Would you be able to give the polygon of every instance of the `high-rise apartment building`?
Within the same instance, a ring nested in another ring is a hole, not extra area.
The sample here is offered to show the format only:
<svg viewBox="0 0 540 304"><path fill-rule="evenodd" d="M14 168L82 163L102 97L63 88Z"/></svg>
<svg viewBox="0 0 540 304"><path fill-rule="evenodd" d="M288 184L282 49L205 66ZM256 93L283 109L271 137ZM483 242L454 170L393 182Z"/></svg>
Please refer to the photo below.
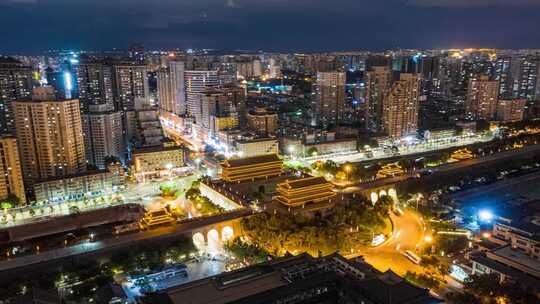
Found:
<svg viewBox="0 0 540 304"><path fill-rule="evenodd" d="M474 77L469 80L467 98L465 104L466 117L470 119L476 119L489 120L494 118L497 108L497 104L499 92L499 82L495 80L490 80L488 76L484 75Z"/></svg>
<svg viewBox="0 0 540 304"><path fill-rule="evenodd" d="M14 134L14 118L12 110L11 103L16 100L26 99L31 96L32 88L32 71L30 67L23 64L19 61L12 58L0 56L0 134Z"/></svg>
<svg viewBox="0 0 540 304"><path fill-rule="evenodd" d="M383 98L389 93L392 82L392 72L389 66L374 66L366 73L365 90L365 99L366 105L365 109L366 119L366 130L377 131L382 129Z"/></svg>
<svg viewBox="0 0 540 304"><path fill-rule="evenodd" d="M525 107L527 103L527 99L513 99L511 100L499 100L498 102L496 114L497 120L502 121L521 121L524 117Z"/></svg>
<svg viewBox="0 0 540 304"><path fill-rule="evenodd" d="M178 115L182 115L186 113L186 107L187 109L186 101L185 80L184 76L185 68L185 63L178 61L170 61L168 69L163 69L158 72L158 97L160 110L169 112Z"/></svg>
<svg viewBox="0 0 540 304"><path fill-rule="evenodd" d="M217 116L215 115L225 114L228 110L228 103L226 97L221 90L208 90L205 92L194 95L196 107L194 110L193 115L195 119L196 124L201 128L205 130L210 130L211 126L211 116Z"/></svg>
<svg viewBox="0 0 540 304"><path fill-rule="evenodd" d="M79 173L86 171L86 161L79 100L54 100L54 90L48 87L35 89L35 93L32 100L14 102L13 107L17 136L25 183L29 184L37 180Z"/></svg>
<svg viewBox="0 0 540 304"><path fill-rule="evenodd" d="M218 87L219 83L218 71L216 70L208 71L210 70L191 70L189 71L185 71L185 86L187 101L187 113L192 116L196 117L200 110L200 106L198 94L203 93L209 89L213 89ZM197 119L195 118L198 124Z"/></svg>
<svg viewBox="0 0 540 304"><path fill-rule="evenodd" d="M416 134L418 127L419 94L420 86L420 78L417 74L401 73L398 80L394 81L389 92L383 99L383 113L382 120L385 132L392 138L401 138L408 135Z"/></svg>
<svg viewBox="0 0 540 304"><path fill-rule="evenodd" d="M124 111L133 111L135 107L135 98L144 98L149 97L148 69L146 65L132 62L116 62L113 67L114 71L115 96L115 100L118 104L118 108Z"/></svg>
<svg viewBox="0 0 540 304"><path fill-rule="evenodd" d="M119 108L115 109L115 78L112 62L92 60L84 59L79 65L77 71L77 79L79 98L81 105L81 114L85 143L87 161L99 168L104 168L107 157L112 156L122 160L125 158L124 143L124 138L122 120L122 113Z"/></svg>
<svg viewBox="0 0 540 304"><path fill-rule="evenodd" d="M346 76L344 72L317 72L316 81L313 88L314 100L314 109L315 125L318 125L325 129L331 125L337 126L342 121L345 104L345 90Z"/></svg>
<svg viewBox="0 0 540 304"><path fill-rule="evenodd" d="M511 81L510 68L512 61L511 56L502 56L497 58L495 62L494 75L494 80L499 81L499 96L502 98L510 97L512 90L512 85Z"/></svg>
<svg viewBox="0 0 540 304"><path fill-rule="evenodd" d="M23 181L23 174L21 168L16 138L9 136L0 136L0 199L4 199L12 195L16 196L23 204L26 200L25 191Z"/></svg>
<svg viewBox="0 0 540 304"><path fill-rule="evenodd" d="M114 109L114 86L113 79L114 75L112 65L103 61L85 59L80 62L77 71L77 83L79 96L79 100L81 104L83 114L88 113L90 105L107 105L107 111Z"/></svg>
<svg viewBox="0 0 540 304"><path fill-rule="evenodd" d="M522 99L526 99L530 101L535 100L536 96L536 91L539 79L540 69L540 57L536 56L531 56L524 58L521 62L519 73L519 78L517 84L517 91L515 97Z"/></svg>
<svg viewBox="0 0 540 304"><path fill-rule="evenodd" d="M122 123L122 116L120 111L108 111L105 109L97 109L103 106L91 106L89 113L83 115L83 128L87 161L92 164L101 169L106 168L106 161L108 157L114 157L120 160L124 160L125 156Z"/></svg>

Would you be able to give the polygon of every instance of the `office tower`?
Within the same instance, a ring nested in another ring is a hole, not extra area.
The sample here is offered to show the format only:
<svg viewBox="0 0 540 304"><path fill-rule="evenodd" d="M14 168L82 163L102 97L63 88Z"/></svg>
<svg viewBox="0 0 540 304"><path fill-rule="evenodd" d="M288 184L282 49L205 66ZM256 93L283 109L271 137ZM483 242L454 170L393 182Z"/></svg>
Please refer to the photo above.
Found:
<svg viewBox="0 0 540 304"><path fill-rule="evenodd" d="M42 87L34 90L33 99L25 101L17 101L13 103L13 109L15 116L15 124L17 132L17 137L24 175L24 180L27 185L37 180L80 173L86 171L85 151L80 110L79 100L54 100L54 90L49 87Z"/></svg>
<svg viewBox="0 0 540 304"><path fill-rule="evenodd" d="M382 118L385 131L392 138L401 138L405 136L416 134L418 127L418 112L419 104L420 76L413 74L401 73L398 80L394 81L389 92L383 99L383 114Z"/></svg>
<svg viewBox="0 0 540 304"><path fill-rule="evenodd" d="M383 110L382 106L384 97L388 94L392 81L392 72L388 66L374 66L366 73L365 90L365 96L366 108L365 112L366 118L366 129L375 132L382 130L382 116Z"/></svg>
<svg viewBox="0 0 540 304"><path fill-rule="evenodd" d="M511 97L511 91L512 85L510 71L511 61L512 63L511 57L507 56L503 56L496 59L494 73L494 80L499 81L499 96L502 98Z"/></svg>
<svg viewBox="0 0 540 304"><path fill-rule="evenodd" d="M502 121L521 121L524 117L525 107L527 103L527 99L513 99L509 100L499 100L498 102L496 116L497 114L497 120Z"/></svg>
<svg viewBox="0 0 540 304"><path fill-rule="evenodd" d="M318 72L316 78L313 90L315 107L314 106L315 113L314 113L316 124L325 129L332 125L336 126L342 121L345 102L345 86L346 76L344 72Z"/></svg>
<svg viewBox="0 0 540 304"><path fill-rule="evenodd" d="M465 104L465 114L467 118L478 120L489 120L494 118L496 113L499 90L499 82L495 80L489 80L489 76L484 75L472 77L469 81L467 97Z"/></svg>
<svg viewBox="0 0 540 304"><path fill-rule="evenodd" d="M26 200L25 191L24 189L23 178L16 138L11 136L0 136L0 199L5 199L12 195L16 196L23 204Z"/></svg>
<svg viewBox="0 0 540 304"><path fill-rule="evenodd" d="M114 75L112 63L104 61L95 61L83 59L77 69L77 79L79 98L81 105L81 114L85 143L86 153L86 157L89 163L94 165L99 168L104 168L105 164L106 158L112 156L124 161L125 157L122 118L122 113L119 109L115 109L114 94Z"/></svg>
<svg viewBox="0 0 540 304"><path fill-rule="evenodd" d="M113 157L123 161L125 157L124 143L122 121L122 116L120 111L108 110L105 105L90 106L90 112L83 115L83 128L85 144L86 158L88 163L92 164L101 169L106 167L107 158Z"/></svg>
<svg viewBox="0 0 540 304"><path fill-rule="evenodd" d="M14 118L12 110L11 103L16 100L26 99L31 96L32 88L32 72L31 67L24 65L19 61L12 58L0 56L0 134L14 134Z"/></svg>
<svg viewBox="0 0 540 304"><path fill-rule="evenodd" d="M161 69L158 73L158 86L159 106L162 111L166 111L178 115L182 115L186 113L186 100L185 81L184 76L185 66L184 62L176 61L170 61L167 69Z"/></svg>
<svg viewBox="0 0 540 304"><path fill-rule="evenodd" d="M185 85L187 106L187 113L192 116L196 116L195 114L199 112L200 106L198 102L199 98L197 95L204 92L209 89L213 89L218 87L219 83L218 70L207 71L209 70L191 70L189 71L185 71L184 77L185 81Z"/></svg>

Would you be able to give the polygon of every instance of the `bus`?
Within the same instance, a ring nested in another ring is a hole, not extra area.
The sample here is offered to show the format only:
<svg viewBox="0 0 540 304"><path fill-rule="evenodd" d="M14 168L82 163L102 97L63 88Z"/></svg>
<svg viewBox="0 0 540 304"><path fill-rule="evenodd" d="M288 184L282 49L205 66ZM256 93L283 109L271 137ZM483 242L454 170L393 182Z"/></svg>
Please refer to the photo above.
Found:
<svg viewBox="0 0 540 304"><path fill-rule="evenodd" d="M416 264L419 264L421 262L421 258L417 255L411 251L409 250L407 250L402 253L402 254L411 261Z"/></svg>

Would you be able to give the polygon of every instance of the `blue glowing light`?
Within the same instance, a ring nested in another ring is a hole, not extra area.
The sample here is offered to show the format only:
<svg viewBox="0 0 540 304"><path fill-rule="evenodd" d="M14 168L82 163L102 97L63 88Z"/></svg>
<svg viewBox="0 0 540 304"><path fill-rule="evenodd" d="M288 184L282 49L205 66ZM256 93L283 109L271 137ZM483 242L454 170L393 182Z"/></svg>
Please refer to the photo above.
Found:
<svg viewBox="0 0 540 304"><path fill-rule="evenodd" d="M493 213L489 210L483 209L484 210L480 210L478 214L479 219L484 222L490 222L494 217Z"/></svg>
<svg viewBox="0 0 540 304"><path fill-rule="evenodd" d="M64 73L64 83L66 90L71 91L73 88L72 84L71 73L67 71L65 72Z"/></svg>

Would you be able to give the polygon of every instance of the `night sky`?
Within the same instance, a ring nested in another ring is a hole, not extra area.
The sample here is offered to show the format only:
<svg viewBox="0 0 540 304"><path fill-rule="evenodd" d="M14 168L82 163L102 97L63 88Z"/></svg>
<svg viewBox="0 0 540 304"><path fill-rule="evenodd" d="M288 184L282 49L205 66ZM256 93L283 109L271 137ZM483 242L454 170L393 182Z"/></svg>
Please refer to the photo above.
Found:
<svg viewBox="0 0 540 304"><path fill-rule="evenodd" d="M410 48L483 47L508 48L540 48L540 0L0 0L0 53L36 53L55 48L97 50L116 48L126 48L133 43L142 43L147 49L168 48L214 48L232 50L239 49L281 51L377 50L399 47Z"/></svg>

